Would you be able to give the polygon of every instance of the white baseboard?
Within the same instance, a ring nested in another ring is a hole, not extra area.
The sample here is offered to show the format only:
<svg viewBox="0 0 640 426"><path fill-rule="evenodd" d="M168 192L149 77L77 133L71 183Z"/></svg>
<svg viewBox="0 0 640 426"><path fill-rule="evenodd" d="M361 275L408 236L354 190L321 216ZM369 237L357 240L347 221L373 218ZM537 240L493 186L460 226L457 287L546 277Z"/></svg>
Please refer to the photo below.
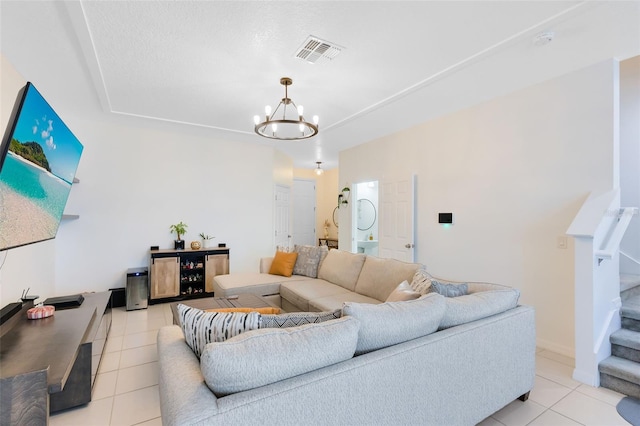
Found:
<svg viewBox="0 0 640 426"><path fill-rule="evenodd" d="M600 379L599 374L594 376L593 374L584 371L580 371L576 369L574 369L572 377L575 380L588 385L595 387L600 387Z"/></svg>
<svg viewBox="0 0 640 426"><path fill-rule="evenodd" d="M547 350L575 359L575 349L576 348L558 344L544 339L536 338L536 345L538 348Z"/></svg>

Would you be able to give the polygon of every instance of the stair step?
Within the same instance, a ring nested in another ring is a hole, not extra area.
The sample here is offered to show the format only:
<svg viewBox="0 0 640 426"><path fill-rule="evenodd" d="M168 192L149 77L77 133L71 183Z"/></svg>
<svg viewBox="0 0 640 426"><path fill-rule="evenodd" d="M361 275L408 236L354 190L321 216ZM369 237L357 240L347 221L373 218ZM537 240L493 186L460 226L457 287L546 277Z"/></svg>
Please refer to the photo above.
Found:
<svg viewBox="0 0 640 426"><path fill-rule="evenodd" d="M635 362L613 356L611 356L600 362L599 366L600 378L600 384L601 386L632 397L640 399L640 363Z"/></svg>
<svg viewBox="0 0 640 426"><path fill-rule="evenodd" d="M614 356L610 356L599 363L599 372L636 384L640 387L640 363L638 363Z"/></svg>
<svg viewBox="0 0 640 426"><path fill-rule="evenodd" d="M634 296L640 296L640 275L624 274L620 276L620 289L621 299L624 300Z"/></svg>
<svg viewBox="0 0 640 426"><path fill-rule="evenodd" d="M626 329L620 329L615 332L611 334L610 339L611 343L617 345L640 351L640 332Z"/></svg>
<svg viewBox="0 0 640 426"><path fill-rule="evenodd" d="M634 331L640 332L640 320L637 320L623 317L622 320L622 325L621 323L622 328Z"/></svg>
<svg viewBox="0 0 640 426"><path fill-rule="evenodd" d="M633 296L627 299L622 301L622 305L621 312L622 317L636 320L640 320L640 295L636 295L638 296Z"/></svg>

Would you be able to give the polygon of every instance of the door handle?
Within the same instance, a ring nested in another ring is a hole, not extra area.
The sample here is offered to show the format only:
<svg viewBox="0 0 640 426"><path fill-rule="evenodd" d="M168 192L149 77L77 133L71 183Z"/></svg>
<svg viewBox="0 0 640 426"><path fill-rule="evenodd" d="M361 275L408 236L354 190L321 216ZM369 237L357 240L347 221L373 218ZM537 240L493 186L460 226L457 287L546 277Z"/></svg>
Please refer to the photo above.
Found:
<svg viewBox="0 0 640 426"><path fill-rule="evenodd" d="M407 243L405 246L405 248L410 249L410 248L414 248L414 244L410 243Z"/></svg>

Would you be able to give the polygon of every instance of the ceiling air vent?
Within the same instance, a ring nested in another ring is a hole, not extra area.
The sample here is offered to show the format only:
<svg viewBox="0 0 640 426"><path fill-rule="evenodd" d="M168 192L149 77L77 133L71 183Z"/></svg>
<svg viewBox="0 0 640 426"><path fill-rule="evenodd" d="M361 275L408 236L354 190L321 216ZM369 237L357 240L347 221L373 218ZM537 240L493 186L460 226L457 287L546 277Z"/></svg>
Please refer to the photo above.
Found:
<svg viewBox="0 0 640 426"><path fill-rule="evenodd" d="M310 63L315 63L334 59L342 50L344 48L335 44L318 38L313 36L309 36L296 52L295 57L306 61Z"/></svg>

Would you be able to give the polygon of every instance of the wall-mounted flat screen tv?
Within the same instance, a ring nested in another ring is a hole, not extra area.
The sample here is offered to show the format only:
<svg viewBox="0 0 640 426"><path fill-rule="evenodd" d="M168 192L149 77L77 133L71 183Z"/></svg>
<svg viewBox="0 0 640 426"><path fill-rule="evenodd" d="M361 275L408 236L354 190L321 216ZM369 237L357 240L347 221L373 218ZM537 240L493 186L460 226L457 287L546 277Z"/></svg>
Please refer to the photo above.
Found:
<svg viewBox="0 0 640 426"><path fill-rule="evenodd" d="M3 138L0 150L0 251L55 238L72 185L83 149L82 145L56 113L31 83L27 83L20 92Z"/></svg>

